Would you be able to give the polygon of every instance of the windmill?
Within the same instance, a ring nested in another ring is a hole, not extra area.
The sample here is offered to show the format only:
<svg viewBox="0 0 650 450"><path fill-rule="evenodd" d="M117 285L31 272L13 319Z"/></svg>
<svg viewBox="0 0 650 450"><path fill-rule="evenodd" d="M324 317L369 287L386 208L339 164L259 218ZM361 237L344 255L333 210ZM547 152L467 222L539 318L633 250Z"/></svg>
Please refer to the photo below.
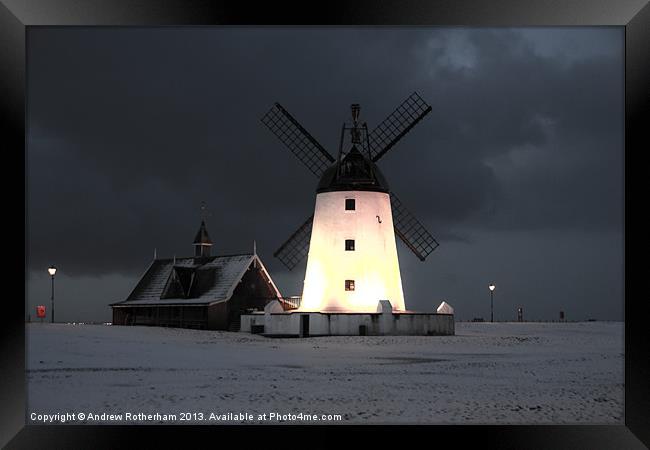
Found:
<svg viewBox="0 0 650 450"><path fill-rule="evenodd" d="M339 150L336 157L329 153L287 110L277 103L262 117L262 123L319 179L314 212L279 248L274 254L290 271L308 255L304 287L300 311L315 311L375 312L379 301L389 299L394 310L403 312L405 308L395 240L396 234L422 262L438 245L437 241L405 207L389 186L376 163L431 111L431 107L415 91L375 128L369 132L366 123L359 123L360 105L352 104L352 124L344 123L341 130ZM350 142L345 142L345 132L350 132Z"/></svg>

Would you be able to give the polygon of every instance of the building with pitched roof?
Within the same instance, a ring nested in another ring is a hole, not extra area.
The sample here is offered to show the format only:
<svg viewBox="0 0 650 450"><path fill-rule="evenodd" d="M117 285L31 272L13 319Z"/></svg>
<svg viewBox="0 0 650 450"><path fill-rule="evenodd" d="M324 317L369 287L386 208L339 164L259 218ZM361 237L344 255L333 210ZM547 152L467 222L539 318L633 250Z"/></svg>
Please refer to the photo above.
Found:
<svg viewBox="0 0 650 450"><path fill-rule="evenodd" d="M232 255L211 256L212 243L203 220L193 242L194 257L154 259L126 300L111 304L113 312L113 325L144 325L239 331L241 313L260 311L272 300L279 300L281 305L287 305L256 252Z"/></svg>

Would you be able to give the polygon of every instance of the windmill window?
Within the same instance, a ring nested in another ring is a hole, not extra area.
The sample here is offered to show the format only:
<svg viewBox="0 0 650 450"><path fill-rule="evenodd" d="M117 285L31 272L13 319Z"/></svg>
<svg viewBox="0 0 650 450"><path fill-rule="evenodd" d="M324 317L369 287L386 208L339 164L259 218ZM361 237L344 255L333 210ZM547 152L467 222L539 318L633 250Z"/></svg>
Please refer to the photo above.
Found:
<svg viewBox="0 0 650 450"><path fill-rule="evenodd" d="M356 199L345 199L345 210L350 211L352 211L356 209L355 200Z"/></svg>
<svg viewBox="0 0 650 450"><path fill-rule="evenodd" d="M347 240L345 240L345 250L348 251L354 251L355 249L355 240L349 239Z"/></svg>
<svg viewBox="0 0 650 450"><path fill-rule="evenodd" d="M355 289L355 281L353 280L345 280L345 290L348 291L354 291Z"/></svg>

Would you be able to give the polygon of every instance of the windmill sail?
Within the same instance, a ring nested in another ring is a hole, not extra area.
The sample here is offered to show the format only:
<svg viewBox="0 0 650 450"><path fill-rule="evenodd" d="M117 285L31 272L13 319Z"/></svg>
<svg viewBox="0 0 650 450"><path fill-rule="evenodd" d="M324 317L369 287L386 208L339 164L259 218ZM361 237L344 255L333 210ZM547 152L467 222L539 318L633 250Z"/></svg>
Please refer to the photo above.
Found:
<svg viewBox="0 0 650 450"><path fill-rule="evenodd" d="M313 214L290 236L290 238L273 254L291 271L300 261L304 259L308 252L313 220Z"/></svg>
<svg viewBox="0 0 650 450"><path fill-rule="evenodd" d="M369 138L370 147L373 163L378 160L431 111L431 106L426 103L415 91L403 102L382 122L370 133Z"/></svg>
<svg viewBox="0 0 650 450"><path fill-rule="evenodd" d="M275 103L275 105L265 114L261 120L264 125L282 142L286 145L293 154L316 176L321 176L325 170L335 161L334 157L327 152L316 140L313 136L306 131L279 103Z"/></svg>
<svg viewBox="0 0 650 450"><path fill-rule="evenodd" d="M424 261L429 254L439 245L435 239L424 227L404 206L394 193L390 193L390 197L395 233L420 260Z"/></svg>

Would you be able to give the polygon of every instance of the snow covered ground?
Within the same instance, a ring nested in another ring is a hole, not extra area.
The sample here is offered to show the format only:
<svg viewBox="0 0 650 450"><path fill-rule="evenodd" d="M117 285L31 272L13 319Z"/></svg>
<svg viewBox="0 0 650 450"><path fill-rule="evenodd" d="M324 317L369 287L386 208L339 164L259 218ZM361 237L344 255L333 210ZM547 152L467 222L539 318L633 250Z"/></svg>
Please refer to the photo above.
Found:
<svg viewBox="0 0 650 450"><path fill-rule="evenodd" d="M258 417L263 413L296 414L341 414L341 423L427 423L519 424L560 423L623 424L624 325L620 322L587 322L579 323L456 323L456 336L328 337L300 339L270 339L250 334L147 327L127 327L96 325L27 324L28 423L40 423L30 420L30 414L82 413L139 414L177 414L175 418L136 422L118 419L104 423L241 423L240 418L225 422L220 415L231 413L251 413L255 419L247 422L279 423ZM284 423L302 423L297 418L286 417ZM77 418L70 423L98 423ZM182 421L182 413L190 413L190 421Z"/></svg>

